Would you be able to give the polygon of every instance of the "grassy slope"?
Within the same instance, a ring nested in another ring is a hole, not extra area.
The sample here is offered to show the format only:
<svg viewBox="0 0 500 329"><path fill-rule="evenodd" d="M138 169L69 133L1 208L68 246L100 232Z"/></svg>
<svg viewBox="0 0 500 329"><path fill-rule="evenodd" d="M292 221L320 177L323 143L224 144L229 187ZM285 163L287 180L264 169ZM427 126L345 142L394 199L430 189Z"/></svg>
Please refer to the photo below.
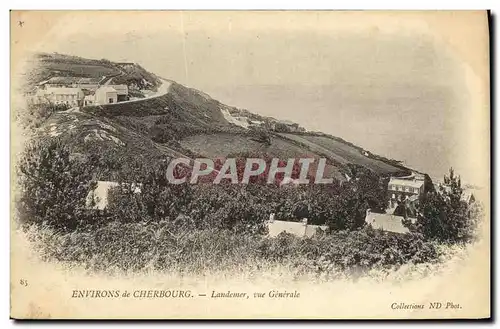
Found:
<svg viewBox="0 0 500 329"><path fill-rule="evenodd" d="M95 127L84 122L104 123L116 127L116 131L106 133L115 137L110 140L96 135L95 142L108 144L114 147L122 147L131 148L133 154L144 154L155 157L165 155L209 156L214 157L243 152L263 153L282 158L310 155L329 158L333 164L326 169L337 176L351 164L361 165L383 176L407 174L409 170L395 162L370 153L368 157L363 154L363 149L334 136L318 133L302 133L272 134L272 144L268 146L252 139L253 132L231 124L224 119L221 108L233 113L243 113L255 119L265 121L269 119L249 112L225 105L200 91L172 82L168 93L163 96L132 102L90 107L84 109L85 113L57 114L46 123L44 129L48 134L54 125L62 124L76 115L84 120L74 122L72 129L60 129L62 133L72 137L67 139L76 145L85 139L85 135L94 134ZM37 57L41 64L32 76L38 82L48 77L58 75L71 75L93 77L105 75L115 75L113 83L127 83L144 79L156 89L159 82L157 77L136 64L113 63L106 60L91 60L78 57L54 54L42 54Z"/></svg>
<svg viewBox="0 0 500 329"><path fill-rule="evenodd" d="M312 150L329 157L342 164L355 163L363 166L379 174L385 175L397 174L405 170L369 156L365 156L362 151L343 142L324 136L299 135L287 133L278 134L287 139L291 140Z"/></svg>

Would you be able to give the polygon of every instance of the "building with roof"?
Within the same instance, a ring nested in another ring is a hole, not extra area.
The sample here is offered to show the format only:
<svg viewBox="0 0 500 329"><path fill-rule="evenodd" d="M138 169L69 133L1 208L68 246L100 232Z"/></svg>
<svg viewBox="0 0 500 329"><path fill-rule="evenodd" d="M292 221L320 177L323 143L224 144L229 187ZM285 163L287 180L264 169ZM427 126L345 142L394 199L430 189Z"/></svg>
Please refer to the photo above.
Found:
<svg viewBox="0 0 500 329"><path fill-rule="evenodd" d="M267 223L268 231L269 231L268 235L272 237L278 236L282 232L290 233L299 237L311 237L316 234L318 230L322 231L326 231L329 227L325 225L312 225L308 224L307 217L298 222L277 220L274 219L274 214L270 214L270 219Z"/></svg>
<svg viewBox="0 0 500 329"><path fill-rule="evenodd" d="M414 175L407 177L391 177L388 186L389 208L393 208L397 206L398 202L403 202L409 198L416 196L415 200L420 200L424 193L424 180L418 178Z"/></svg>
<svg viewBox="0 0 500 329"><path fill-rule="evenodd" d="M65 104L71 106L80 106L82 103L84 98L84 94L81 88L63 87L59 88L59 87L55 88L51 87L43 90L44 98L50 102L54 104Z"/></svg>
<svg viewBox="0 0 500 329"><path fill-rule="evenodd" d="M377 213L371 212L369 208L366 213L365 222L373 228L389 232L404 234L410 232L408 228L403 225L403 221L404 217L391 214L381 213Z"/></svg>
<svg viewBox="0 0 500 329"><path fill-rule="evenodd" d="M121 102L129 100L128 99L128 86L125 84L115 85L108 84L110 85L106 85L115 89L117 93L117 102Z"/></svg>
<svg viewBox="0 0 500 329"><path fill-rule="evenodd" d="M49 103L51 101L46 97L45 90L43 89L37 88L33 88L35 89L30 90L24 94L25 97L28 103L35 104Z"/></svg>
<svg viewBox="0 0 500 329"><path fill-rule="evenodd" d="M474 189L463 187L462 188L462 193L460 197L460 200L465 202L469 205L470 205L475 202L476 198L473 192ZM449 193L451 192L451 187L448 185L443 183L439 183L438 185L439 187L438 192L441 189Z"/></svg>
<svg viewBox="0 0 500 329"><path fill-rule="evenodd" d="M102 210L106 209L109 205L109 195L110 191L114 188L120 187L120 184L118 182L108 181L97 181L97 186L87 194L86 201L86 205L87 209ZM131 184L126 183L126 184L121 185L125 188L131 188L134 193L141 193L141 189L142 185L133 183Z"/></svg>
<svg viewBox="0 0 500 329"><path fill-rule="evenodd" d="M465 202L469 205L475 202L475 198L474 194L470 191L468 191L464 190L461 196L461 200Z"/></svg>
<svg viewBox="0 0 500 329"><path fill-rule="evenodd" d="M95 104L99 105L117 103L118 101L118 95L117 90L112 87L108 86L103 86L98 88L95 92Z"/></svg>

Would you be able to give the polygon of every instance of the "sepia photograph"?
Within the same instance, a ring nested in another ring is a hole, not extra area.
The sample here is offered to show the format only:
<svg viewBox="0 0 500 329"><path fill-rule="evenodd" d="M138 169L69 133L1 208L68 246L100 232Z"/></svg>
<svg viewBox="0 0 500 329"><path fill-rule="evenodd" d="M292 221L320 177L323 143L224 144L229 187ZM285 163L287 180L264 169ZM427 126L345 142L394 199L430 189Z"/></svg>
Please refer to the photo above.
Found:
<svg viewBox="0 0 500 329"><path fill-rule="evenodd" d="M346 319L487 319L491 318L490 145L490 13L486 11L188 11L11 10L10 15L10 258L10 317L14 319Z"/></svg>

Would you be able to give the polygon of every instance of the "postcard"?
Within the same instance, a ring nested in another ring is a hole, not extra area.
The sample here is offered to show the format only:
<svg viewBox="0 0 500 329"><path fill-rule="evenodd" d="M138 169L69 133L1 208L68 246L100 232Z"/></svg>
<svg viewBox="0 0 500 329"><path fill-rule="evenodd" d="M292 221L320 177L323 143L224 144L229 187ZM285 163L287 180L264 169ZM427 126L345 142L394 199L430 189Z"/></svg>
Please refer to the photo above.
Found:
<svg viewBox="0 0 500 329"><path fill-rule="evenodd" d="M489 12L483 11L12 11L11 16L11 169L10 268L11 318L16 319L485 319L491 318L490 143Z"/></svg>

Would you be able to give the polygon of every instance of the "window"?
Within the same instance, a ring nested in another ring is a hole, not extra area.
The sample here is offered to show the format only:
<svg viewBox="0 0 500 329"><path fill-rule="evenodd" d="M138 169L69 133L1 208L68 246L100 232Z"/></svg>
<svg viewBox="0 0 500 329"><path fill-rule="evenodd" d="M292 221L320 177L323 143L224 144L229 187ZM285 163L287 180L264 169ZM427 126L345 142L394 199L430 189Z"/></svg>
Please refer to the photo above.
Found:
<svg viewBox="0 0 500 329"><path fill-rule="evenodd" d="M113 103L113 98L109 98L109 103Z"/></svg>

